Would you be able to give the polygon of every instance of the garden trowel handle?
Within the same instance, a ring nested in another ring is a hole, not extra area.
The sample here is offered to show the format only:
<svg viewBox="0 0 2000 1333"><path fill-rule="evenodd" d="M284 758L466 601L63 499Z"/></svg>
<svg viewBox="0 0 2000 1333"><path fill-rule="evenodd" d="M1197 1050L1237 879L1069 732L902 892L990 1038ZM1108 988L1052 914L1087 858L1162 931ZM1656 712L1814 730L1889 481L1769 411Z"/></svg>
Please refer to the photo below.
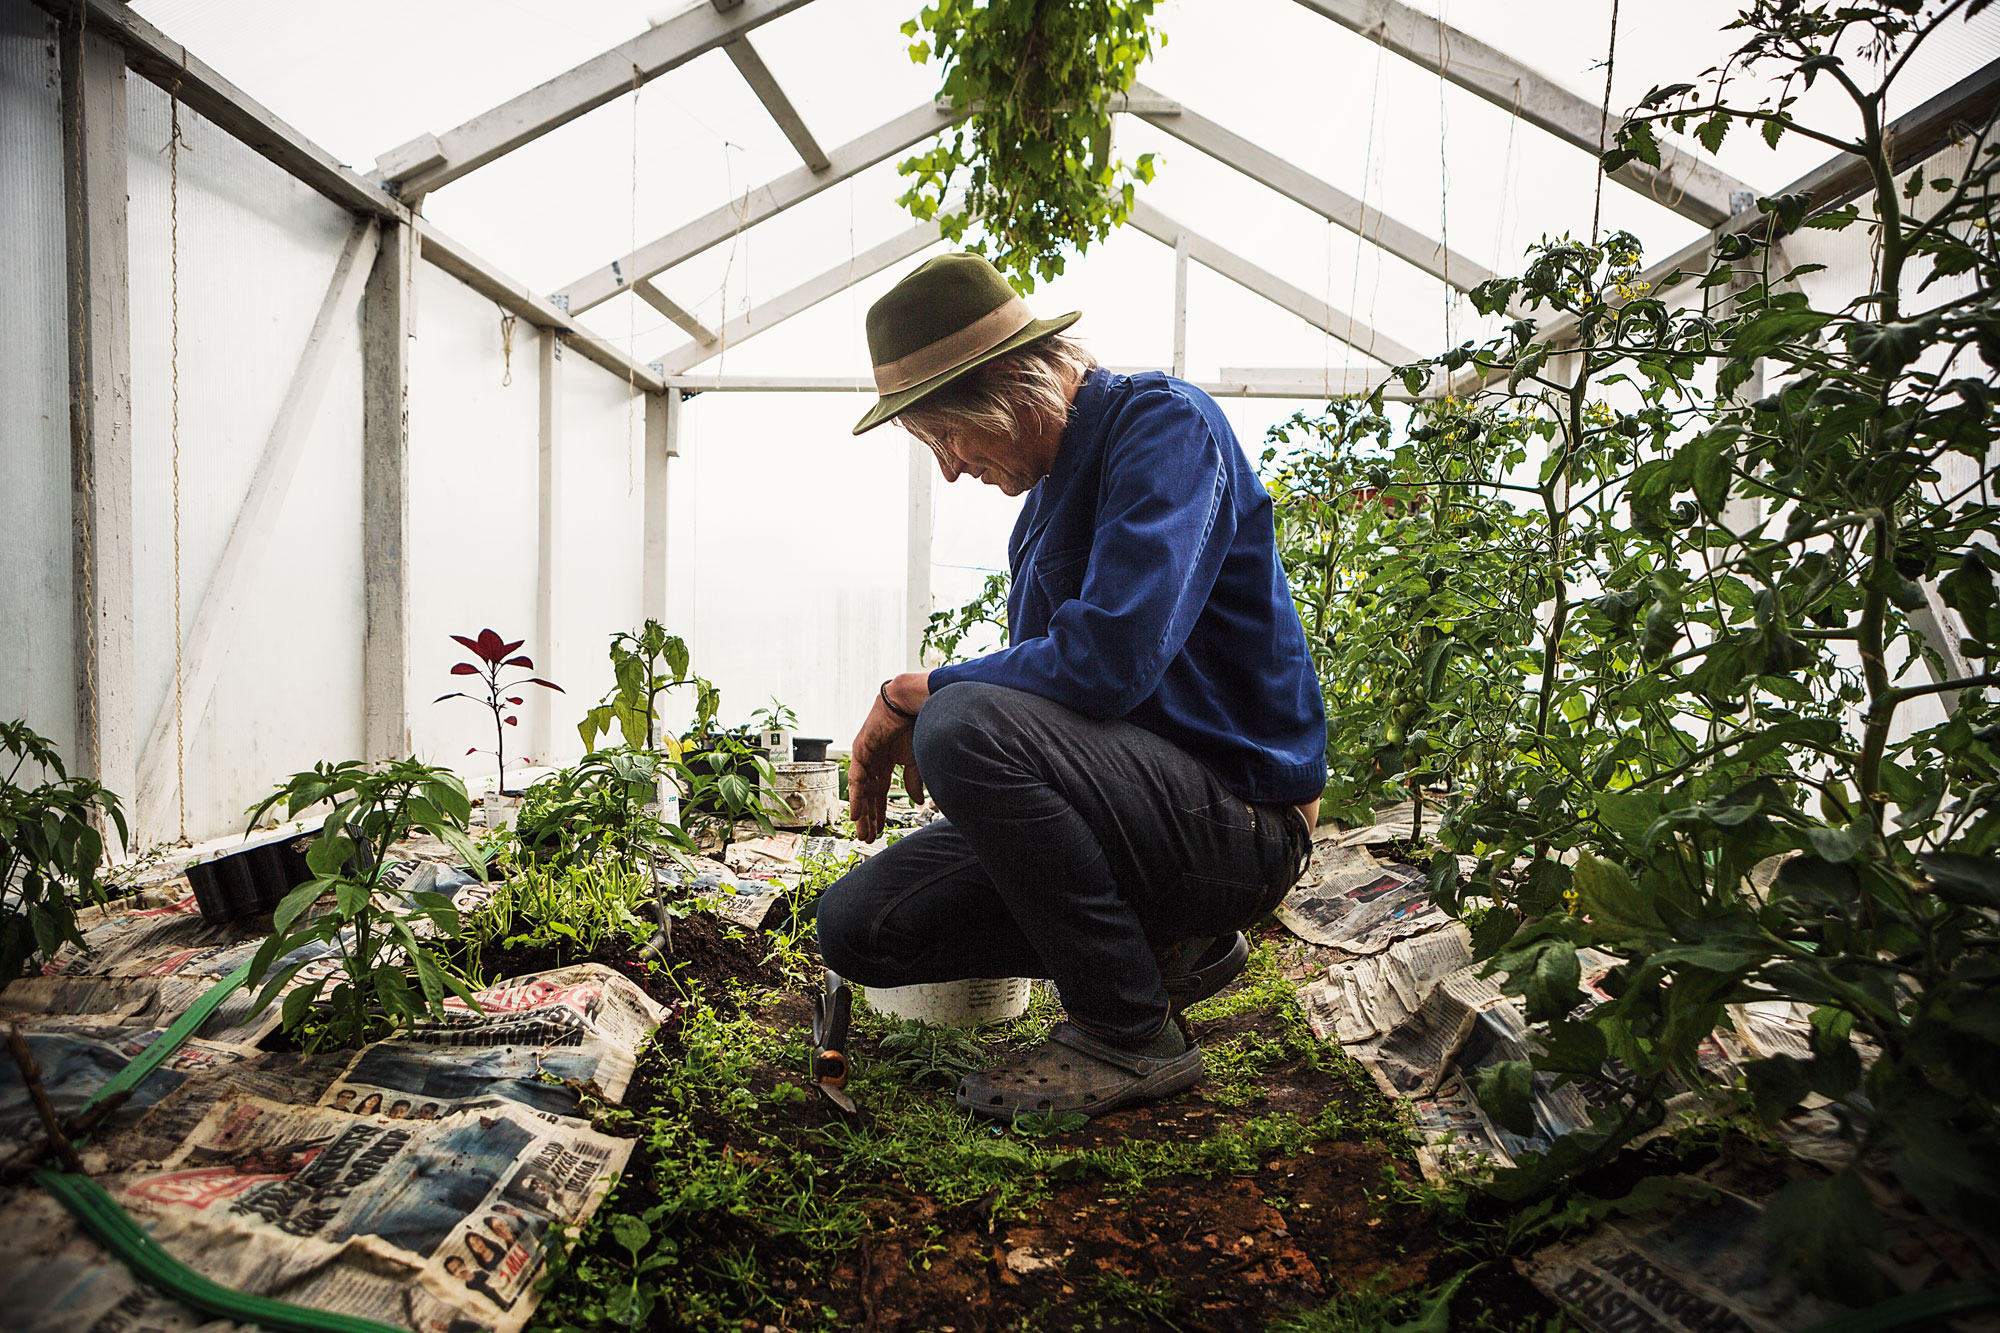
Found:
<svg viewBox="0 0 2000 1333"><path fill-rule="evenodd" d="M845 1051L851 1015L852 996L851 987L836 973L827 968L823 992L815 1001L813 1028L814 1045L813 1076L822 1085L837 1089L844 1086L848 1073L848 1061Z"/></svg>

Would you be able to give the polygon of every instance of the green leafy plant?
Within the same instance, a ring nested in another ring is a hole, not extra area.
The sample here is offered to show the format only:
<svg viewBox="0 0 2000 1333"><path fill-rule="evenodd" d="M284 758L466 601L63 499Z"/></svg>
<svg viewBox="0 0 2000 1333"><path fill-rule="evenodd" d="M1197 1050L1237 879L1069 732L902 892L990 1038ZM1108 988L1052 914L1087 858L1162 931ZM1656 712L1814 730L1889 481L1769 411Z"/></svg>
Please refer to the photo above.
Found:
<svg viewBox="0 0 2000 1333"><path fill-rule="evenodd" d="M1007 632L1007 610L1011 578L1005 571L987 575L980 592L963 606L932 613L927 621L922 646L923 661L941 665L966 660L967 655L960 652L961 645L981 625L996 629L1003 643Z"/></svg>
<svg viewBox="0 0 2000 1333"><path fill-rule="evenodd" d="M656 802L663 782L672 782L677 769L653 752L622 748L593 752L575 764L537 782L525 794L514 828L521 847L534 858L561 867L579 866L601 857L649 865L656 856L682 857L695 849L678 824L661 819Z"/></svg>
<svg viewBox="0 0 2000 1333"><path fill-rule="evenodd" d="M1483 901L1474 942L1537 1027L1534 1066L1502 1061L1477 1078L1483 1103L1508 1128L1529 1129L1535 1080L1593 1081L1612 1090L1596 1121L1492 1184L1518 1198L1609 1154L1662 1120L1671 1090L1714 1087L1698 1049L1734 1004L1784 999L1810 1014L1810 1056L1750 1061L1747 1106L1772 1124L1812 1093L1831 1099L1855 1157L1838 1173L1801 1176L1770 1201L1774 1246L1812 1288L1857 1303L1882 1295L1880 1271L1861 1254L1878 1235L1859 1172L1886 1167L1937 1217L1989 1236L2000 1213L2000 1029L1993 1025L2000 964L2000 711L1989 696L2000 639L1993 578L2000 517L1984 482L1996 432L1992 401L2000 355L2000 259L1992 216L2000 161L1986 125L1941 159L1899 172L1883 125L1886 94L1919 42L1952 29L1969 7L1879 2L1837 8L1756 2L1735 26L1749 35L1721 76L1652 91L1606 161L1659 158L1655 127L1690 128L1712 148L1733 123L1754 125L1770 143L1795 132L1855 155L1871 173L1867 206L1820 207L1793 195L1759 200L1760 225L1719 239L1685 309L1661 298L1681 277L1644 272L1634 237L1544 242L1523 273L1472 293L1482 314L1518 313L1502 333L1403 372L1411 390L1450 375L1472 398L1417 416L1418 427L1506 442L1465 460L1472 489L1522 498L1503 541L1519 601L1493 615L1436 616L1421 562L1379 614L1404 615L1422 653L1496 662L1514 699L1474 761L1447 747L1442 770L1455 784L1438 836L1478 868L1461 881L1455 855L1435 858L1431 886L1448 908ZM1815 307L1783 242L1810 229L1862 231L1875 258L1866 293L1844 306ZM1854 109L1855 137L1799 123L1790 112L1799 85L1836 83ZM1581 992L1578 950L1588 945L1618 958L1595 1004ZM1746 103L1734 89L1747 73L1770 73L1775 92ZM1923 632L1942 604L1963 622L1956 641ZM1934 698L1946 716L1906 720L1913 704ZM1405 753L1401 774L1434 756ZM1413 554L1385 544L1372 560Z"/></svg>
<svg viewBox="0 0 2000 1333"><path fill-rule="evenodd" d="M767 835L775 831L774 815L783 811L773 804L768 791L777 774L767 758L741 734L717 732L694 747L686 748L670 763L683 789L684 824L692 823L719 838L725 851L734 838L738 821L750 820Z"/></svg>
<svg viewBox="0 0 2000 1333"><path fill-rule="evenodd" d="M1024 291L1063 272L1065 249L1082 253L1128 217L1137 184L1153 177L1152 154L1143 154L1131 163L1109 160L1113 98L1130 90L1139 67L1165 39L1150 22L1155 0L934 0L902 28L915 63L936 62L942 71L941 98L972 109L971 118L898 166L909 186L898 203L920 220L938 219L948 240L959 242L976 227L973 249L988 256ZM946 195L963 176L966 209L946 213Z"/></svg>
<svg viewBox="0 0 2000 1333"><path fill-rule="evenodd" d="M381 884L392 845L419 829L445 842L482 878L486 864L467 833L471 805L462 781L449 771L406 758L376 767L357 761L322 763L288 778L249 814L251 827L281 805L287 819L323 804L331 807L306 855L314 878L290 892L274 910L271 934L252 961L250 985L263 985L255 1003L261 1012L304 969L323 959L338 959L338 969L304 982L285 995L281 1013L288 1032L306 1028L325 985L334 983L327 1008L308 1045L339 1048L377 1039L424 1016L441 1017L448 993L474 1005L471 992L417 933L420 928L448 941L459 935L459 917L447 896L432 892L394 893ZM315 903L331 893L331 908L313 913Z"/></svg>
<svg viewBox="0 0 2000 1333"><path fill-rule="evenodd" d="M609 942L622 940L631 945L642 944L654 928L648 909L656 892L654 876L636 866L613 860L567 866L537 865L511 866L491 898L464 923L465 941L475 949L498 942L502 949L553 946L569 960L590 958Z"/></svg>
<svg viewBox="0 0 2000 1333"><path fill-rule="evenodd" d="M757 732L780 731L795 729L798 722L797 716L791 708L781 702L774 696L769 706L754 711L751 716L751 729Z"/></svg>
<svg viewBox="0 0 2000 1333"><path fill-rule="evenodd" d="M1362 823L1380 802L1432 786L1478 781L1505 753L1515 711L1528 682L1536 611L1547 585L1522 570L1534 554L1534 520L1506 497L1533 489L1503 478L1526 459L1523 423L1451 402L1415 408L1400 441L1377 403L1337 400L1320 417L1301 413L1272 429L1263 457L1278 537L1319 677L1326 685L1329 779L1325 794L1327 816Z"/></svg>
<svg viewBox="0 0 2000 1333"><path fill-rule="evenodd" d="M616 726L627 748L654 749L659 746L658 699L667 690L686 685L696 689L696 731L706 731L713 721L719 702L719 693L710 682L689 673L689 651L681 637L668 634L659 621L648 619L638 632L620 631L612 634L609 647L615 685L601 703L587 712L578 729L587 750L598 750L598 741Z"/></svg>
<svg viewBox="0 0 2000 1333"><path fill-rule="evenodd" d="M102 900L98 874L105 850L102 826L108 821L124 844L128 832L118 797L91 779L68 776L55 746L20 721L0 723L0 762L11 761L5 779L0 781L0 985L24 974L34 954L50 960L64 943L83 945L76 924L77 903ZM21 780L24 770L45 780L29 785Z"/></svg>

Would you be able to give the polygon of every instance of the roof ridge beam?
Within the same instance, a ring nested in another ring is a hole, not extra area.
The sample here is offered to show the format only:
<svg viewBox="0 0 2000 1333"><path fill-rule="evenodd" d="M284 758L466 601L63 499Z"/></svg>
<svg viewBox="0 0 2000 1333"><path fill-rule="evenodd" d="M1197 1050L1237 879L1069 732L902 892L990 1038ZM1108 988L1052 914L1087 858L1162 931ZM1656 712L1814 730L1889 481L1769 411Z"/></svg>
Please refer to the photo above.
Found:
<svg viewBox="0 0 2000 1333"><path fill-rule="evenodd" d="M746 36L724 44L723 49L751 89L792 145L808 168L817 173L829 169L830 161L767 65Z"/></svg>
<svg viewBox="0 0 2000 1333"><path fill-rule="evenodd" d="M810 0L742 0L725 14L705 2L667 19L635 37L440 135L425 134L377 158L378 172L407 198L433 191L711 50L726 46L761 25L803 6Z"/></svg>
<svg viewBox="0 0 2000 1333"><path fill-rule="evenodd" d="M690 369L808 309L943 239L941 226L935 218L856 255L844 263L762 303L724 325L718 340L707 344L696 342L682 346L661 361L663 380L682 375Z"/></svg>
<svg viewBox="0 0 2000 1333"><path fill-rule="evenodd" d="M1190 231L1140 198L1133 203L1127 223L1169 247L1177 247L1182 237L1187 239L1189 258L1235 282L1358 351L1392 367L1420 360L1418 354L1334 307L1247 260L1222 245Z"/></svg>
<svg viewBox="0 0 2000 1333"><path fill-rule="evenodd" d="M558 293L568 298L567 310L578 315L627 290L634 282L652 277L874 165L960 122L971 112L941 108L929 102L829 152L829 169L816 172L804 166L746 192L741 199L727 204L639 248L634 252L570 283Z"/></svg>
<svg viewBox="0 0 2000 1333"><path fill-rule="evenodd" d="M1398 0L1296 0L1299 4L1563 140L1595 155L1601 142L1609 147L1626 118L1613 114L1607 119L1602 108L1489 45ZM1715 227L1737 211L1741 194L1757 195L1755 188L1662 138L1660 168L1635 161L1610 174L1613 180L1706 227Z"/></svg>
<svg viewBox="0 0 2000 1333"><path fill-rule="evenodd" d="M1143 119L1401 259L1464 293L1496 276L1481 265L1411 227L1392 218L1256 144L1183 106L1177 115L1136 112ZM1135 90L1147 96L1160 96L1135 84Z"/></svg>

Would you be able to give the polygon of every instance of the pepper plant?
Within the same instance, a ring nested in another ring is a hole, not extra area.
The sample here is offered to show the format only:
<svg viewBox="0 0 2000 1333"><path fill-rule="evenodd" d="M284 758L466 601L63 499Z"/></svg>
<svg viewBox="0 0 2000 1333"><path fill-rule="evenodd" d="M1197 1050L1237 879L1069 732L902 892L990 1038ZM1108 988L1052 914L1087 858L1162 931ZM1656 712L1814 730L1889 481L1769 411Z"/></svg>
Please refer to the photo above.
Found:
<svg viewBox="0 0 2000 1333"><path fill-rule="evenodd" d="M476 638L454 634L449 637L473 653L477 661L456 663L450 670L453 676L477 676L485 690L485 697L456 691L442 695L433 703L452 698L467 698L488 708L492 714L496 731L496 744L493 752L497 765L496 794L505 790L504 736L506 726L518 726L518 716L508 710L523 704L524 698L511 692L532 684L562 694L562 688L550 681L534 676L518 676L511 680L502 680L502 674L508 667L532 671L535 666L529 656L516 654L524 640L506 641L490 627L482 630ZM466 750L467 755L480 752L477 746Z"/></svg>
<svg viewBox="0 0 2000 1333"><path fill-rule="evenodd" d="M0 786L0 986L26 973L32 956L50 959L65 944L83 945L76 923L76 905L102 897L97 874L105 852L103 826L115 827L122 845L129 836L118 796L90 779L68 776L56 747L21 720L0 723L0 760L9 766Z"/></svg>
<svg viewBox="0 0 2000 1333"><path fill-rule="evenodd" d="M601 703L587 712L578 729L586 749L594 750L615 724L627 748L652 749L659 748L658 698L668 690L685 684L696 689L695 727L704 732L712 723L719 705L719 692L713 684L689 672L690 653L682 637L668 634L659 620L647 619L639 631L616 631L611 637L609 651L614 673L614 686ZM669 738L668 749L677 748Z"/></svg>
<svg viewBox="0 0 2000 1333"><path fill-rule="evenodd" d="M1439 836L1478 868L1461 879L1454 854L1434 859L1433 892L1452 909L1480 904L1474 940L1537 1027L1537 1055L1480 1074L1481 1101L1510 1128L1528 1130L1537 1081L1593 1080L1614 1090L1595 1122L1492 1184L1519 1197L1612 1152L1661 1121L1670 1090L1715 1086L1698 1053L1731 1004L1788 999L1810 1012L1810 1056L1754 1059L1743 1070L1746 1107L1773 1125L1813 1093L1827 1099L1854 1156L1840 1171L1801 1175L1770 1200L1774 1251L1816 1289L1856 1303L1883 1293L1880 1270L1862 1255L1879 1237L1861 1172L1886 1168L1937 1218L1992 1236L2000 1206L2000 712L1990 695L2000 648L2000 513L1989 488L2000 336L1992 125L1968 128L1957 147L1916 168L1894 160L1883 104L1921 42L1954 40L1975 4L1870 0L1834 7L1756 0L1735 25L1747 38L1721 74L1652 91L1605 160L1658 159L1657 128L1692 129L1712 149L1733 126L1813 138L1865 163L1871 188L1855 205L1767 197L1754 230L1720 238L1683 301L1663 299L1677 275L1646 275L1634 237L1544 242L1522 274L1475 290L1481 313L1512 316L1500 335L1405 370L1412 392L1449 377L1463 398L1415 419L1406 464L1429 509L1447 478L1431 447L1474 423L1501 447L1462 455L1472 491L1519 499L1499 551L1471 547L1495 614L1460 614L1439 599L1425 562L1447 569L1462 545L1422 526L1418 505L1377 517L1375 603L1404 662L1490 662L1504 674L1476 749L1405 749L1400 774L1442 774L1454 784ZM1819 228L1865 235L1875 267L1863 296L1817 306L1784 241ZM1818 80L1838 85L1854 111L1852 136L1795 119L1794 94ZM1578 950L1590 945L1619 959L1594 1005L1580 992Z"/></svg>
<svg viewBox="0 0 2000 1333"><path fill-rule="evenodd" d="M999 571L987 575L979 593L961 607L931 613L927 621L922 644L922 660L940 665L966 660L961 646L982 625L998 630L1001 643L1006 640L1008 604L1011 582L1009 572Z"/></svg>
<svg viewBox="0 0 2000 1333"><path fill-rule="evenodd" d="M411 758L373 767L360 761L323 763L285 779L250 815L250 827L281 805L288 819L323 804L331 807L306 855L314 878L290 892L274 910L271 934L252 960L249 984L263 986L255 1005L260 1012L303 970L324 959L337 960L338 968L310 978L285 994L281 1013L288 1032L312 1027L308 1045L342 1048L378 1039L423 1017L442 1018L444 997L451 993L477 1008L470 989L416 932L421 929L449 941L459 935L459 916L446 895L430 892L395 894L382 886L391 847L417 829L443 840L483 879L485 861L468 834L471 800L457 775ZM333 985L323 1022L312 1025L313 1006L330 981ZM310 911L327 893L334 895L330 910Z"/></svg>

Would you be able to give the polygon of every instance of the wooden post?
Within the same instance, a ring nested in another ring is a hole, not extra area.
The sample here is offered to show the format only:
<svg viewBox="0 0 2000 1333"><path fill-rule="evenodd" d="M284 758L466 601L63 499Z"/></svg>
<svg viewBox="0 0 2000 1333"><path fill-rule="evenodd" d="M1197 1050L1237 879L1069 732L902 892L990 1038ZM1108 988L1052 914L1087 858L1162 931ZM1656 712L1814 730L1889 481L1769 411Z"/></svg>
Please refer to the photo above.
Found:
<svg viewBox="0 0 2000 1333"><path fill-rule="evenodd" d="M408 224L385 221L363 297L362 332L363 380L363 578L364 582L363 705L363 753L373 761L401 758L411 753L408 710L410 598L408 577L409 497L408 423L409 341L416 234Z"/></svg>
<svg viewBox="0 0 2000 1333"><path fill-rule="evenodd" d="M936 464L929 448L912 436L908 441L908 492L909 496L906 591L906 669L917 670L923 667L922 645L932 607L931 575L933 492Z"/></svg>
<svg viewBox="0 0 2000 1333"><path fill-rule="evenodd" d="M1188 284L1191 243L1188 234L1182 233L1175 242L1175 291L1172 371L1175 377L1184 378L1186 374L1186 349Z"/></svg>
<svg viewBox="0 0 2000 1333"><path fill-rule="evenodd" d="M665 623L667 614L670 459L678 456L682 391L671 387L660 394L647 394L646 415L642 589L642 617Z"/></svg>
<svg viewBox="0 0 2000 1333"><path fill-rule="evenodd" d="M72 771L88 775L125 797L130 811L136 794L139 751L133 682L134 554L128 271L126 70L123 49L102 36L66 28L61 31L62 103L66 181L71 192L66 229L69 284L74 635L76 725Z"/></svg>
<svg viewBox="0 0 2000 1333"><path fill-rule="evenodd" d="M561 577L562 532L563 335L553 330L544 330L539 340L539 365L537 563L534 642L532 654L543 674L553 676L558 671L557 592ZM534 713L531 742L536 760L552 762L555 746L555 707L546 701Z"/></svg>

